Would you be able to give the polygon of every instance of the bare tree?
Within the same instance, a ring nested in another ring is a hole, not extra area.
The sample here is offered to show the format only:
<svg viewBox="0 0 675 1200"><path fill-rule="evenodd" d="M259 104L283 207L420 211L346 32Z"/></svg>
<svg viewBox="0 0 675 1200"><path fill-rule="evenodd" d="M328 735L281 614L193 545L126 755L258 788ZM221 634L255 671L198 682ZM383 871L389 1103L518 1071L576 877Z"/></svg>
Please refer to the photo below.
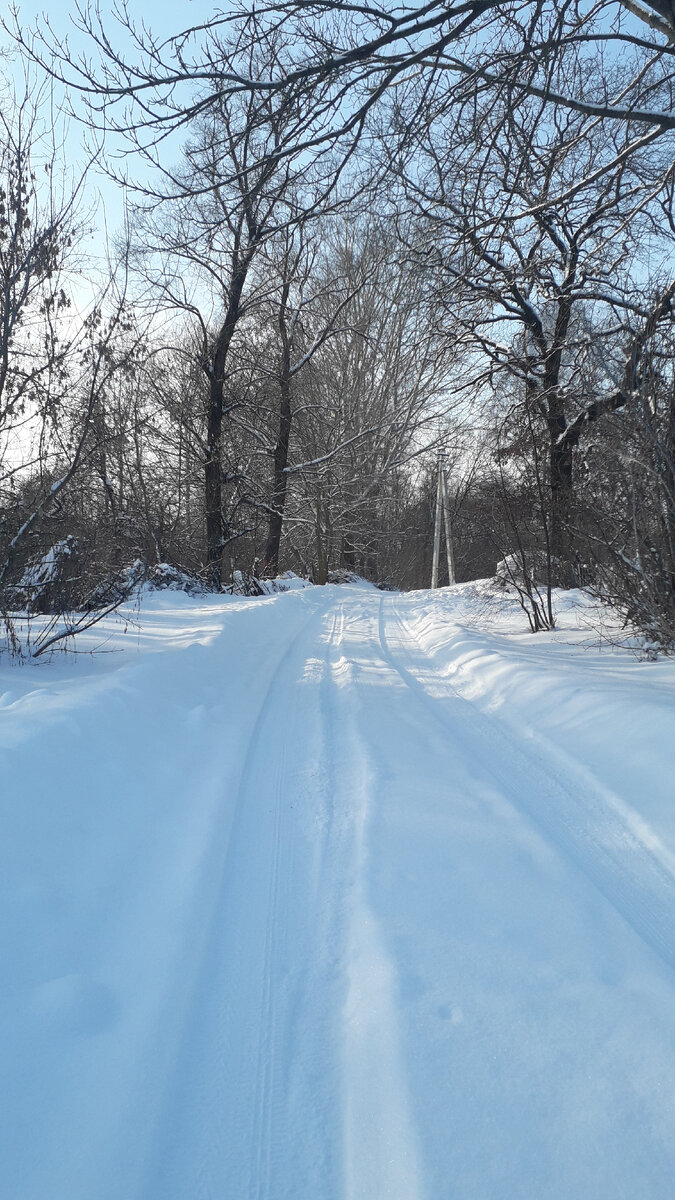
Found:
<svg viewBox="0 0 675 1200"><path fill-rule="evenodd" d="M35 81L27 78L23 93L6 92L0 113L0 491L26 463L26 456L38 461L46 422L53 417L64 394L64 385L71 346L67 328L68 310L70 306L68 268L83 229L77 213L78 185L66 190L60 177L59 147L44 107L49 101L48 89L35 89Z"/></svg>
<svg viewBox="0 0 675 1200"><path fill-rule="evenodd" d="M86 120L97 129L128 135L136 147L159 147L169 132L239 97L257 97L262 107L282 91L291 101L313 95L315 118L302 137L303 147L316 151L332 143L358 140L379 100L420 76L430 88L441 78L450 102L472 90L498 98L508 93L538 98L552 106L658 133L675 127L672 100L675 24L670 0L569 0L564 4L531 0L428 0L391 11L389 5L308 0L272 0L260 11L242 2L161 40L133 18L126 4L118 8L110 26L97 3L77 8L75 23L91 49L91 57L74 55L66 39L44 19L32 33L23 29L16 15L7 25L21 46L84 100ZM253 70L249 51L272 31L287 47L282 72L271 72L263 63ZM631 67L620 89L609 88L603 71L588 69L598 47L608 60L620 55Z"/></svg>
<svg viewBox="0 0 675 1200"><path fill-rule="evenodd" d="M223 483L223 428L232 381L230 373L231 350L237 329L251 318L252 311L276 285L251 269L270 241L292 235L292 230L324 210L338 178L332 167L324 174L296 149L307 118L306 110L274 93L262 106L250 96L242 96L227 105L211 107L201 120L185 150L183 167L173 172L165 170L164 205L149 210L142 224L145 267L162 289L166 303L192 316L201 332L200 362L210 384L204 461L207 564L212 586L221 586L223 551L232 535L224 510ZM251 48L250 69L276 70L279 51L272 37Z"/></svg>
<svg viewBox="0 0 675 1200"><path fill-rule="evenodd" d="M405 175L406 192L424 216L418 253L438 270L439 287L452 283L451 318L462 325L475 354L466 386L471 393L505 375L511 379L511 398L521 402L528 419L545 428L548 440L544 481L550 497L547 536L558 582L570 582L571 547L568 536L573 505L573 454L584 429L627 404L634 390L644 351L661 320L669 320L675 284L661 274L648 281L640 254L641 242L666 247L670 233L661 213L673 167L658 153L621 156L628 135L609 137L583 117L567 113L548 123L540 107L529 101L511 109L475 112L461 142L457 128L449 132L433 122L411 152ZM611 387L591 369L592 349L600 340L624 357L620 380ZM456 309L458 287L464 298L458 317Z"/></svg>
<svg viewBox="0 0 675 1200"><path fill-rule="evenodd" d="M276 423L274 442L269 448L273 463L273 484L269 507L269 521L267 539L263 557L263 572L273 575L277 572L289 477L291 436L294 418L294 400L302 386L300 380L315 357L331 338L350 333L350 310L358 293L365 283L365 275L355 272L344 278L327 267L326 254L319 249L330 230L330 224L313 221L290 224L269 243L260 264L269 284L276 285L259 313L263 318L267 315L275 327L278 344L277 363L269 363L270 351L264 348L259 367L272 389Z"/></svg>
<svg viewBox="0 0 675 1200"><path fill-rule="evenodd" d="M675 381L673 377L673 324L650 338L641 355L638 369L633 373L631 394L612 421L599 426L583 448L580 497L575 513L575 534L578 544L595 567L593 581L602 598L609 600L624 617L647 636L650 647L673 648L675 644ZM603 366L612 375L616 365L608 359Z"/></svg>
<svg viewBox="0 0 675 1200"><path fill-rule="evenodd" d="M363 574L377 574L375 542L391 526L388 519L397 507L399 489L407 490L407 475L419 458L442 437L456 403L451 387L451 374L457 360L457 348L437 323L438 314L425 272L400 252L391 231L373 223L349 223L336 231L327 267L341 279L353 282L355 293L344 311L344 327L328 339L305 372L297 406L295 453L287 472L294 481L296 521L303 525L312 544L312 557L318 552L320 577L333 562L353 569L358 564Z"/></svg>

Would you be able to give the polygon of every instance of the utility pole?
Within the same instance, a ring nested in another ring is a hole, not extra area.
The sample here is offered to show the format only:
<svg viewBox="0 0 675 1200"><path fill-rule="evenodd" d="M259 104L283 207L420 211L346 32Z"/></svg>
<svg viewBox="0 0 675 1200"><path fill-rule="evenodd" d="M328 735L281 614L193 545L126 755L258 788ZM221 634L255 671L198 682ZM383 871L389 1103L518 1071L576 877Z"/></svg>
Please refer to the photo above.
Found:
<svg viewBox="0 0 675 1200"><path fill-rule="evenodd" d="M438 572L440 551L441 529L441 515L443 488L442 481L441 458L439 454L438 467L438 475L435 514L434 536L432 570L431 589L437 589L438 585Z"/></svg>
<svg viewBox="0 0 675 1200"><path fill-rule="evenodd" d="M441 458L441 470L442 488L444 520L449 584L454 586L455 580L454 549L450 515L448 488L444 465Z"/></svg>
<svg viewBox="0 0 675 1200"><path fill-rule="evenodd" d="M438 589L438 574L440 554L441 530L441 516L442 514L445 530L449 584L455 584L454 550L450 517L449 498L443 460L443 456L439 454L438 467L438 476L435 515L431 589Z"/></svg>

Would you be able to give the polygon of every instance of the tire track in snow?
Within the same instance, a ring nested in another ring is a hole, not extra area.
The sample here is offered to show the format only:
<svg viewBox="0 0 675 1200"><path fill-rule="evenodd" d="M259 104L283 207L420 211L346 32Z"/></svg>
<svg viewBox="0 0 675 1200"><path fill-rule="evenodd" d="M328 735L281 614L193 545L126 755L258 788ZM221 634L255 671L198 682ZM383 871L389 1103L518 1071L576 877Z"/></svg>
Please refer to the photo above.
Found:
<svg viewBox="0 0 675 1200"><path fill-rule="evenodd" d="M276 1028L276 999L272 968L276 924L279 918L282 847L281 826L283 784L286 770L286 741L283 739L275 767L273 797L272 864L267 899L267 914L263 966L263 981L258 1066L256 1074L256 1091L253 1141L256 1148L256 1165L252 1181L256 1200L261 1200L269 1194L270 1172L270 1146L273 1118L271 1101L274 1093L274 1048Z"/></svg>
<svg viewBox="0 0 675 1200"><path fill-rule="evenodd" d="M400 1050L395 998L396 984L394 970L368 897L368 832L372 799L377 796L377 780L370 753L359 727L359 668L343 653L348 649L343 600L339 630L331 657L332 696L330 725L340 733L332 754L341 765L336 781L337 799L349 811L351 854L349 890L345 898L345 962L347 989L342 1028L344 1073L344 1200L423 1200L422 1171ZM350 619L349 625L368 617L367 606Z"/></svg>
<svg viewBox="0 0 675 1200"><path fill-rule="evenodd" d="M288 704L289 686L296 689L298 681L295 674L285 677L295 657L304 664L307 655L297 654L299 644L318 623L326 619L328 602L309 618L288 647L276 668L253 729L242 768L238 792L238 809L245 832L238 830L236 835L244 843L239 852L242 858L252 855L250 809L259 806L268 773L262 766L266 741L280 733L274 760L271 822L268 813L259 812L258 849L269 867L269 883L266 892L266 903L260 914L264 922L262 962L255 968L257 982L250 981L248 992L261 991L253 1026L256 1049L256 1065L244 1063L245 1076L255 1076L255 1090L249 1135L243 1141L248 1144L248 1197L262 1200L278 1193L275 1175L277 1151L287 1151L276 1131L279 1117L286 1103L285 1080L280 1078L285 1068L287 1047L279 1044L279 1029L283 1024L288 998L286 990L280 995L283 971L279 969L279 959L285 957L286 920L291 893L299 884L290 869L292 842L284 825L284 807L289 798L285 791L289 744L301 744L300 733ZM248 966L255 955L255 931L249 928L249 942L242 956ZM280 713L289 719L288 727L281 731L276 728ZM237 896L240 906L252 901L242 890ZM262 834L267 831L267 846L262 846ZM234 838L230 855L234 857L236 847Z"/></svg>
<svg viewBox="0 0 675 1200"><path fill-rule="evenodd" d="M282 829L287 747L293 733L274 739L275 711L289 713L284 694L298 682L292 664L303 662L302 643L311 637L311 630L326 617L329 600L314 608L279 653L245 743L234 797L217 862L210 865L219 889L209 906L209 931L203 943L181 1032L178 1060L167 1089L164 1122L159 1134L155 1166L141 1195L210 1200L217 1195L258 1200L270 1194L273 1166L272 1139L275 1111L283 1107L283 1094L275 1100L275 1040L279 1017L272 966L283 903L280 881L285 869ZM284 895L288 895L292 881L286 878ZM267 735L271 735L271 755L266 749Z"/></svg>
<svg viewBox="0 0 675 1200"><path fill-rule="evenodd" d="M275 1159L275 1145L283 1139L279 1130L293 1125L296 1138L306 1119L306 1110L300 1113L296 1123L289 1111L288 1071L279 1078L283 1053L277 1042L282 1021L278 1018L278 973L274 969L274 961L285 941L284 915L292 906L292 891L298 887L295 859L296 838L283 837L284 805L289 803L286 774L289 742L300 748L304 759L306 729L296 727L283 738L276 763L274 783L274 851L267 906L261 1023L253 1140L255 1165L251 1173L250 1190L256 1200L269 1200L272 1196L289 1194L287 1181L280 1178L279 1163ZM318 920L311 933L315 961L303 963L304 977L298 991L326 997L330 990L326 985L326 970L320 952L322 939ZM310 1096L310 1077L317 1064L307 1058L325 1057L327 1046L325 1036L319 1045L315 1039L308 1057L304 1048L294 1047L293 1058L307 1092L300 1095L306 1104ZM328 674L332 647L341 637L344 621L342 608L331 616L323 608L321 614L323 619L329 616L330 628L325 637L325 654L319 676L322 687ZM330 1150L324 1145L316 1148L316 1160L330 1160ZM336 889L328 887L328 911L334 916ZM311 1011L305 1015L308 1022L316 1022L317 1014ZM334 854L334 846L324 846L326 858ZM322 731L324 742L333 733L324 727ZM330 1188L330 1181L324 1176L319 1186ZM322 1130L323 1138L329 1136L326 1122ZM285 1110L286 1121L280 1121L281 1110ZM326 880L316 879L316 886L322 886ZM307 862L300 867L307 874ZM288 1162L283 1173L288 1177ZM316 796L318 804L325 796ZM318 743L314 753L321 753Z"/></svg>
<svg viewBox="0 0 675 1200"><path fill-rule="evenodd" d="M401 665L392 651L386 631L385 597L380 598L379 633L383 655L412 694L445 732L461 743L464 752L472 745L481 768L492 776L513 806L526 814L544 836L574 864L668 968L675 971L675 875L667 854L659 854L641 838L622 810L622 802L589 778L573 780L574 768L540 742L540 753L536 753L498 720L487 715L449 683L445 683L455 709L451 717L444 709L443 701L429 694L422 679L428 671L429 656L392 598L389 612L400 632L401 646L415 644L418 662L408 653L407 665Z"/></svg>

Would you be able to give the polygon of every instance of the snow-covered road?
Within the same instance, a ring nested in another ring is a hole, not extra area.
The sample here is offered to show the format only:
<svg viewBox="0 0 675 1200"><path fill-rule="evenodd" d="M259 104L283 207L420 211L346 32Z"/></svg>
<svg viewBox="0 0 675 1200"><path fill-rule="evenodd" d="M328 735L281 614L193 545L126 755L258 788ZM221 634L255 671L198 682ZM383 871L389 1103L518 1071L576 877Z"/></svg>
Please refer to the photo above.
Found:
<svg viewBox="0 0 675 1200"><path fill-rule="evenodd" d="M673 775L675 673L671 664L650 664L566 643L564 633L539 640L466 621L465 593L381 594L370 588L304 589L260 601L191 601L181 595L154 602L122 655L0 673L2 959L0 1052L4 1112L0 1130L1 1200L670 1200L675 1193L675 803Z"/></svg>

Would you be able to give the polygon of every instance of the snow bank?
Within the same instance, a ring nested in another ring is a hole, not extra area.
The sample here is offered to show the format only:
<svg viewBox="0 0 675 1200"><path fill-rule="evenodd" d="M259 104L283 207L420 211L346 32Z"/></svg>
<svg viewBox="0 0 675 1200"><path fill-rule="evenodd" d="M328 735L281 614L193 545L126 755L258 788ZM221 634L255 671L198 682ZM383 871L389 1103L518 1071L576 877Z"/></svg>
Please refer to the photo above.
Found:
<svg viewBox="0 0 675 1200"><path fill-rule="evenodd" d="M557 630L530 635L517 601L494 594L486 582L419 594L409 601L414 632L439 678L462 695L556 757L562 771L576 771L582 784L600 783L653 825L666 846L675 853L675 810L673 786L675 767L675 660L641 661L617 624L586 592L554 592Z"/></svg>

